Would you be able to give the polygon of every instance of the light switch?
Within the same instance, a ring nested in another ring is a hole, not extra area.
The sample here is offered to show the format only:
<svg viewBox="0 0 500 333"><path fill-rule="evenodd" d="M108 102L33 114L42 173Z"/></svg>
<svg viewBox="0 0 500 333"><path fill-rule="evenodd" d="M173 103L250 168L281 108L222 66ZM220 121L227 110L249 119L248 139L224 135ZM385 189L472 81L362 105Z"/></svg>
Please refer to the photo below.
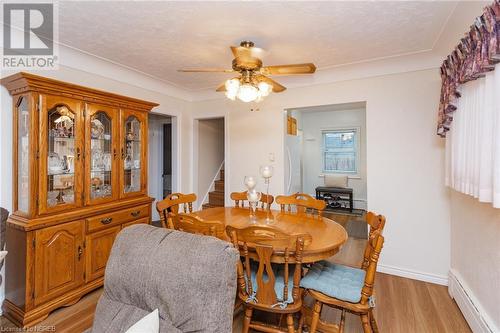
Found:
<svg viewBox="0 0 500 333"><path fill-rule="evenodd" d="M274 153L269 153L269 160L270 162L274 162L275 161L275 157Z"/></svg>

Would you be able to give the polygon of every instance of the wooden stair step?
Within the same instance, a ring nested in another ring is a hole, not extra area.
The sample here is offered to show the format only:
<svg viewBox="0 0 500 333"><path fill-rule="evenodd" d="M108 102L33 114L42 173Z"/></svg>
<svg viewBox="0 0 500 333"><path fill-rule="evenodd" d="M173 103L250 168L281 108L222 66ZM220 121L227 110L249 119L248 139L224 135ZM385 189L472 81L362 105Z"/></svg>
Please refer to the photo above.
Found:
<svg viewBox="0 0 500 333"><path fill-rule="evenodd" d="M215 186L215 191L219 191L224 192L224 180L217 180L214 182Z"/></svg>
<svg viewBox="0 0 500 333"><path fill-rule="evenodd" d="M211 191L213 192L209 192L209 204L213 206L224 206L224 192L220 191Z"/></svg>
<svg viewBox="0 0 500 333"><path fill-rule="evenodd" d="M202 209L206 209L216 207L214 206L213 206L208 203L202 205Z"/></svg>

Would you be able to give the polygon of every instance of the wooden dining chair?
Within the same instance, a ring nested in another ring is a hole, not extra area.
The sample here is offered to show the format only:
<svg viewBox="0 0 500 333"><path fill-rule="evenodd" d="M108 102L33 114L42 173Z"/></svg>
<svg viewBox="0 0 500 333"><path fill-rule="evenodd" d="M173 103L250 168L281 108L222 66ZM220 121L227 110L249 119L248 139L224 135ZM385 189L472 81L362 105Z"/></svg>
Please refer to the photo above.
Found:
<svg viewBox="0 0 500 333"><path fill-rule="evenodd" d="M311 235L290 235L272 226L257 225L239 229L230 226L226 226L226 232L231 239L234 246L239 250L243 260L238 261L237 267L238 289L238 296L244 304L245 310L242 333L247 333L250 328L258 331L291 333L295 332L293 314L301 312L302 302L302 295L300 287L302 256L305 238ZM252 320L253 309L279 314L286 315L287 331L283 331L280 327ZM299 321L299 327L302 327L302 317ZM277 260L284 264L276 264Z"/></svg>
<svg viewBox="0 0 500 333"><path fill-rule="evenodd" d="M211 236L219 238L223 238L225 231L224 224L219 221L206 221L196 216L180 213L175 216L172 219L173 226L175 230L201 235Z"/></svg>
<svg viewBox="0 0 500 333"><path fill-rule="evenodd" d="M367 246L368 252L365 251L365 258L368 257L367 263L363 262L363 268L360 269L336 264L326 261L315 263L301 281L301 287L306 289L308 293L315 301L310 324L310 333L315 333L319 325L324 326L328 325L320 320L320 316L323 304L342 310L341 322L338 330L342 333L345 322L345 311L347 311L360 316L364 333L379 332L373 312L373 308L375 304L373 296L376 269L380 253L384 242L384 238L381 234L381 230L375 230L370 234ZM304 317L306 314L304 310Z"/></svg>
<svg viewBox="0 0 500 333"><path fill-rule="evenodd" d="M156 203L156 208L160 216L161 223L164 228L169 228L173 229L174 227L172 223L172 217L176 215L180 211L186 213L192 213L193 209L192 204L198 199L195 193L187 194L177 193L173 193L168 195L165 199Z"/></svg>
<svg viewBox="0 0 500 333"><path fill-rule="evenodd" d="M243 208L245 207L249 207L247 196L247 191L243 191L245 192L232 192L230 196L233 201L234 199L235 203L235 207L239 207ZM262 193L260 198L261 208L264 209L270 210L271 206L274 201L274 197L271 195L267 195L263 193Z"/></svg>
<svg viewBox="0 0 500 333"><path fill-rule="evenodd" d="M366 222L369 227L369 239L376 230L382 234L384 229L386 220L385 216L377 214L373 212L366 212ZM365 270L369 264L370 254L372 250L369 243L367 243L364 252L363 261L361 265L361 269Z"/></svg>
<svg viewBox="0 0 500 333"><path fill-rule="evenodd" d="M313 212L313 215L322 216L322 213L326 206L326 202L322 200L318 200L307 194L301 193L297 193L287 196L281 195L276 197L276 203L279 204L282 212L291 212L293 211L299 214L304 214L308 212L308 210Z"/></svg>

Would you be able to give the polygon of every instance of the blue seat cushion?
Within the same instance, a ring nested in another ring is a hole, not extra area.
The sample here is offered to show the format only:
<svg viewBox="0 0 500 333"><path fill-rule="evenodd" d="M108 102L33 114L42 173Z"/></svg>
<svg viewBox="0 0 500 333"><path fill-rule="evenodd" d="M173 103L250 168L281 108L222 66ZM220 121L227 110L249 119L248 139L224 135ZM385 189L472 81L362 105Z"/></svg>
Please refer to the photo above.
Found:
<svg viewBox="0 0 500 333"><path fill-rule="evenodd" d="M306 275L302 278L300 286L306 289L311 289L322 293L328 296L338 299L353 303L358 303L361 298L361 291L364 284L365 274L365 270L332 263L325 261L321 261L316 263L311 267Z"/></svg>
<svg viewBox="0 0 500 333"><path fill-rule="evenodd" d="M295 265L289 265L288 292L287 299L283 301L284 284L285 286L284 277L284 265L280 264L272 264L273 272L275 276L275 283L274 288L278 301L277 305L281 305L281 307L286 307L286 304L290 304L293 303L293 298L292 294L293 290L293 276ZM256 277L259 265L257 262L252 262L250 266L251 266L251 274L252 290L254 294L257 292L257 281ZM263 281L267 281L268 277L264 269ZM258 300L255 302L258 303ZM246 280L246 274L245 277ZM248 283L247 286L248 289Z"/></svg>

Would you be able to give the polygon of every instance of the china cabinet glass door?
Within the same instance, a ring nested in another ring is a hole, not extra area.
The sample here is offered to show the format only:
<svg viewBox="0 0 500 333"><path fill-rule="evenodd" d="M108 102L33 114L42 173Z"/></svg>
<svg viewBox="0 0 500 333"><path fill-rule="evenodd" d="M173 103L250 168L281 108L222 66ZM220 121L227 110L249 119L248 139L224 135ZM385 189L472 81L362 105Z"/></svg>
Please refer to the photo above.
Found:
<svg viewBox="0 0 500 333"><path fill-rule="evenodd" d="M30 121L31 123L29 96L25 95L20 97L17 101L15 120L17 122L16 131L17 146L16 150L17 176L17 182L15 191L17 191L15 207L15 210L24 214L28 214L30 207L30 162L30 143L31 139L30 130Z"/></svg>
<svg viewBox="0 0 500 333"><path fill-rule="evenodd" d="M128 111L123 111L122 134L122 168L123 172L122 177L122 196L127 196L134 195L145 192L145 175L147 171L145 163L145 139L144 135L147 118L142 114L138 112Z"/></svg>
<svg viewBox="0 0 500 333"><path fill-rule="evenodd" d="M83 156L82 151L82 141L83 137L82 124L82 103L78 101L61 97L46 95L41 95L40 148L39 152L41 161L40 166L40 190L39 207L41 213L59 211L73 207L81 206L81 188L82 172L81 168Z"/></svg>
<svg viewBox="0 0 500 333"><path fill-rule="evenodd" d="M118 134L117 117L119 110L100 105L87 104L86 135L86 152L89 156L86 159L86 178L85 183L86 203L89 204L101 203L116 199L118 194L117 185L117 146L116 148Z"/></svg>

